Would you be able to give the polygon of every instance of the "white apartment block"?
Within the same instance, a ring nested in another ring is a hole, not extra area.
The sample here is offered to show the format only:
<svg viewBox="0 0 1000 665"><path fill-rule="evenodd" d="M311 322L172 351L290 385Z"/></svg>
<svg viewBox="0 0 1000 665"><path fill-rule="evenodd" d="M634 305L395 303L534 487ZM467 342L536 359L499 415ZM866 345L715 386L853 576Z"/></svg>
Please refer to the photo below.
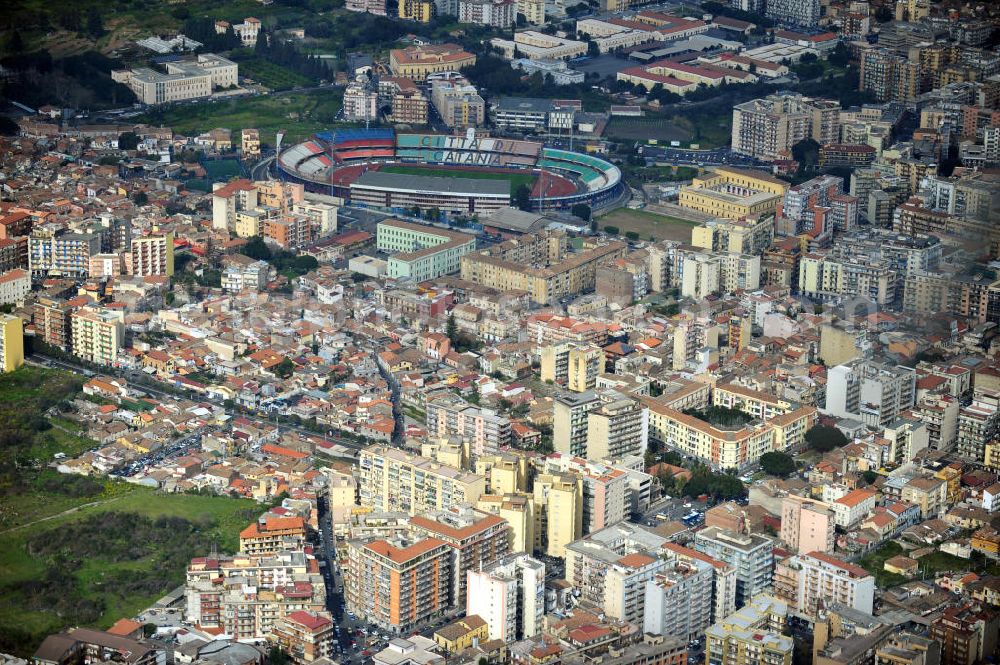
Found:
<svg viewBox="0 0 1000 665"><path fill-rule="evenodd" d="M911 368L858 359L843 365L839 365L829 370L825 409L834 416L857 419L872 427L883 427L896 420L900 413L913 406L916 392L916 372Z"/></svg>
<svg viewBox="0 0 1000 665"><path fill-rule="evenodd" d="M521 552L508 557L477 571L467 571L467 584L466 614L479 616L485 620L489 628L489 640L502 640L508 644L541 634L545 603L545 567L543 563Z"/></svg>
<svg viewBox="0 0 1000 665"><path fill-rule="evenodd" d="M799 614L814 619L821 604L838 603L869 615L874 611L875 578L861 567L839 559L831 555L819 552L796 555L782 566L792 570L791 578L797 582L795 594L795 605Z"/></svg>
<svg viewBox="0 0 1000 665"><path fill-rule="evenodd" d="M773 539L755 534L745 535L717 527L708 527L696 533L693 548L715 559L730 565L737 570L736 589L736 608L744 606L754 597L762 593L771 585L773 565Z"/></svg>
<svg viewBox="0 0 1000 665"><path fill-rule="evenodd" d="M29 271L23 269L17 268L4 273L0 274L0 305L15 304L22 303L31 291L31 275Z"/></svg>
<svg viewBox="0 0 1000 665"><path fill-rule="evenodd" d="M369 89L361 83L353 82L345 89L342 106L344 118L348 120L366 121L371 120L376 120L378 116L378 109L377 105L378 95L376 91Z"/></svg>
<svg viewBox="0 0 1000 665"><path fill-rule="evenodd" d="M683 560L675 559L670 566L656 575L654 579L646 582L645 593L645 611L643 619L643 628L645 633L674 636L689 640L702 634L712 622L713 608L713 585L714 571L711 565L698 559Z"/></svg>

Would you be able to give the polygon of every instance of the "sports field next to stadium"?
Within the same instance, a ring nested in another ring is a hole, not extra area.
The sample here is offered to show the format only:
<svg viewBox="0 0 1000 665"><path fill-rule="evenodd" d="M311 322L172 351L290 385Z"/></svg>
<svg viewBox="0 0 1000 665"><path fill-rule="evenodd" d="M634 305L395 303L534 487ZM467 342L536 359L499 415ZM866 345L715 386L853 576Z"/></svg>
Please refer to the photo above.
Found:
<svg viewBox="0 0 1000 665"><path fill-rule="evenodd" d="M617 228L621 234L631 231L638 233L641 239L671 240L685 242L691 242L691 229L700 223L643 210L621 208L597 218L599 229L609 225Z"/></svg>
<svg viewBox="0 0 1000 665"><path fill-rule="evenodd" d="M493 180L506 181L510 182L510 191L512 195L521 185L527 186L532 191L537 177L530 173L502 172L455 168L438 168L413 165L386 164L379 167L381 172L405 175L427 176L454 178Z"/></svg>

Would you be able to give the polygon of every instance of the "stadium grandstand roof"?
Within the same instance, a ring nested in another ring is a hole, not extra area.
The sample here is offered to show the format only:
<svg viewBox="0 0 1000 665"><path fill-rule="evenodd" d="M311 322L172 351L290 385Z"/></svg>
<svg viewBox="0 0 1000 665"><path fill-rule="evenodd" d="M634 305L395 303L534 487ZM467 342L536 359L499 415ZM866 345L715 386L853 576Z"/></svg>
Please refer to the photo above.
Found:
<svg viewBox="0 0 1000 665"><path fill-rule="evenodd" d="M550 221L545 216L530 212L521 211L515 208L503 208L492 213L482 222L487 226L505 229L522 233L534 232L546 226Z"/></svg>
<svg viewBox="0 0 1000 665"><path fill-rule="evenodd" d="M487 179L458 178L389 173L374 171L368 171L357 178L354 185L364 187L372 187L390 189L401 191L421 191L444 192L480 195L497 195L510 196L510 185L508 181L500 179L495 180Z"/></svg>

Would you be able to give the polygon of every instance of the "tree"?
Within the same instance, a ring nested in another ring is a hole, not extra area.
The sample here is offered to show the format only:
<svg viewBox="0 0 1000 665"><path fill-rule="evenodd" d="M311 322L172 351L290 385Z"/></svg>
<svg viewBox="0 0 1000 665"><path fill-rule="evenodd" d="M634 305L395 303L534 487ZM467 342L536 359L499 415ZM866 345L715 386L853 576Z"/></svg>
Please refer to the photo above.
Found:
<svg viewBox="0 0 1000 665"><path fill-rule="evenodd" d="M92 38L97 39L104 35L105 32L101 15L96 6L92 6L88 12L86 26L87 32Z"/></svg>
<svg viewBox="0 0 1000 665"><path fill-rule="evenodd" d="M620 231L618 227L608 225L603 228L604 232L610 235L618 235Z"/></svg>
<svg viewBox="0 0 1000 665"><path fill-rule="evenodd" d="M256 260L270 261L272 258L272 254L271 250L260 236L254 236L248 240L241 250L242 254Z"/></svg>
<svg viewBox="0 0 1000 665"><path fill-rule="evenodd" d="M295 256L292 262L292 269L299 274L303 275L319 267L317 259L315 257L306 255Z"/></svg>
<svg viewBox="0 0 1000 665"><path fill-rule="evenodd" d="M288 358L285 358L274 367L273 373L281 378L288 378L293 374L295 367L294 363Z"/></svg>
<svg viewBox="0 0 1000 665"><path fill-rule="evenodd" d="M834 449L842 446L848 443L848 439L838 428L821 425L816 425L805 433L805 439L810 447L819 452L828 452Z"/></svg>
<svg viewBox="0 0 1000 665"><path fill-rule="evenodd" d="M587 39L587 55L590 57L598 57L600 54L600 50L598 45L593 39Z"/></svg>
<svg viewBox="0 0 1000 665"><path fill-rule="evenodd" d="M514 198L515 205L519 210L526 211L530 209L530 199L531 193L529 188L525 184L521 184L515 189Z"/></svg>
<svg viewBox="0 0 1000 665"><path fill-rule="evenodd" d="M866 484L870 485L874 483L877 479L878 475L875 471L871 470L867 470L862 473L862 477L866 483Z"/></svg>
<svg viewBox="0 0 1000 665"><path fill-rule="evenodd" d="M143 191L137 191L133 196L133 202L138 206L146 205L148 202L148 195Z"/></svg>
<svg viewBox="0 0 1000 665"><path fill-rule="evenodd" d="M118 147L122 150L134 150L137 148L139 141L139 137L133 132L123 132L118 139Z"/></svg>
<svg viewBox="0 0 1000 665"><path fill-rule="evenodd" d="M584 221L590 221L592 212L590 206L582 203L572 205L571 212L572 215Z"/></svg>
<svg viewBox="0 0 1000 665"><path fill-rule="evenodd" d="M760 462L761 467L767 474L783 478L786 477L795 471L797 467L794 459L789 455L785 453L776 451L772 451L761 455Z"/></svg>
<svg viewBox="0 0 1000 665"><path fill-rule="evenodd" d="M457 325L453 314L449 314L446 325L446 335L451 343L454 344L458 341L458 334Z"/></svg>
<svg viewBox="0 0 1000 665"><path fill-rule="evenodd" d="M819 144L811 138L807 138L797 143L792 146L792 153L793 157L800 165L800 170L803 171L818 163L819 149Z"/></svg>
<svg viewBox="0 0 1000 665"><path fill-rule="evenodd" d="M632 231L627 231L625 234L626 238L634 242L639 240L640 236L638 232Z"/></svg>
<svg viewBox="0 0 1000 665"><path fill-rule="evenodd" d="M270 665L289 665L290 662L290 658L287 653L278 646L272 646L268 654L268 660Z"/></svg>

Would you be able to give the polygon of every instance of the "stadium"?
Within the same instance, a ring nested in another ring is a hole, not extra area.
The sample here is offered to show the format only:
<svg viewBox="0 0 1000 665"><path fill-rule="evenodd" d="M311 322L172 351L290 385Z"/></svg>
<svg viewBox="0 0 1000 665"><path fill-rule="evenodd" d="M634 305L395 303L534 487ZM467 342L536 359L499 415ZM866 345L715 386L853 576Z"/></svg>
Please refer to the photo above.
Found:
<svg viewBox="0 0 1000 665"><path fill-rule="evenodd" d="M399 211L436 208L448 214L485 214L510 205L522 185L530 190L530 207L535 210L567 210L580 202L596 209L618 205L628 193L618 166L586 154L543 146L537 142L476 136L472 129L464 135L420 134L396 134L393 129L352 129L316 133L311 139L281 151L275 163L282 179L303 184L307 190L340 197L353 205Z"/></svg>

